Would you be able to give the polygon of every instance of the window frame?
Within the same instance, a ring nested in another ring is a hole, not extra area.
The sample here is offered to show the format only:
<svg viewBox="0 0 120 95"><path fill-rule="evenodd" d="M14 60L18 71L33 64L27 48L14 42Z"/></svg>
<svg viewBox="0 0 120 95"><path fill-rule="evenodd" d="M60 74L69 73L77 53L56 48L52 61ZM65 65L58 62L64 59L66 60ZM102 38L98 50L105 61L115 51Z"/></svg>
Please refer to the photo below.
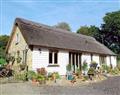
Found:
<svg viewBox="0 0 120 95"><path fill-rule="evenodd" d="M16 40L15 44L17 45L20 41L20 36L18 32L16 35Z"/></svg>
<svg viewBox="0 0 120 95"><path fill-rule="evenodd" d="M58 50L49 50L49 63L48 61L49 65L58 65ZM52 53L52 62L50 62L50 53ZM55 60L55 52L57 56L57 57ZM54 61L56 60L56 62Z"/></svg>
<svg viewBox="0 0 120 95"><path fill-rule="evenodd" d="M106 57L105 55L101 55L99 56L100 64L106 64L106 60L107 62Z"/></svg>

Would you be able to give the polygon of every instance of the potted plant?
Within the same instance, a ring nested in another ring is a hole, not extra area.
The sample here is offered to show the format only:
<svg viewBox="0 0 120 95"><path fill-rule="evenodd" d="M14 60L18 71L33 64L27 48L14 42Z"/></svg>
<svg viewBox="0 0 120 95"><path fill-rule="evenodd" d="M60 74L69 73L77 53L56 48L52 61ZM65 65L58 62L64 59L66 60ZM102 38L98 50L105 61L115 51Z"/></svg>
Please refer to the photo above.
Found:
<svg viewBox="0 0 120 95"><path fill-rule="evenodd" d="M71 71L72 69L71 63L70 65L69 63L66 67L67 71Z"/></svg>
<svg viewBox="0 0 120 95"><path fill-rule="evenodd" d="M37 74L33 71L28 71L27 73L27 77L30 81L31 79L34 85L37 81Z"/></svg>
<svg viewBox="0 0 120 95"><path fill-rule="evenodd" d="M20 64L20 68L21 70L25 70L26 66L26 64Z"/></svg>
<svg viewBox="0 0 120 95"><path fill-rule="evenodd" d="M67 74L67 78L68 80L72 80L73 77L72 72L72 68L71 64L69 64L66 66Z"/></svg>
<svg viewBox="0 0 120 95"><path fill-rule="evenodd" d="M91 67L90 67L88 71L88 75L90 80L92 80L92 78L95 74L95 68Z"/></svg>
<svg viewBox="0 0 120 95"><path fill-rule="evenodd" d="M49 80L52 80L52 73L50 71L47 76L48 81Z"/></svg>
<svg viewBox="0 0 120 95"><path fill-rule="evenodd" d="M56 82L57 84L60 79L61 78L58 72L54 72L55 83Z"/></svg>
<svg viewBox="0 0 120 95"><path fill-rule="evenodd" d="M45 76L47 75L47 72L45 68L37 68L37 73Z"/></svg>
<svg viewBox="0 0 120 95"><path fill-rule="evenodd" d="M31 70L32 71L28 71L27 74L28 79L33 80L31 79L35 78L36 74L35 72Z"/></svg>
<svg viewBox="0 0 120 95"><path fill-rule="evenodd" d="M108 68L107 64L103 63L102 66L102 71L105 75L106 74L109 72L109 66Z"/></svg>
<svg viewBox="0 0 120 95"><path fill-rule="evenodd" d="M42 75L38 74L37 76L37 80L39 83L40 84L45 84L46 83L46 79L44 75Z"/></svg>
<svg viewBox="0 0 120 95"><path fill-rule="evenodd" d="M96 69L98 64L94 61L92 61L90 65L90 67L94 67L92 68Z"/></svg>
<svg viewBox="0 0 120 95"><path fill-rule="evenodd" d="M81 78L81 73L82 75L81 69L78 68L76 74L78 78Z"/></svg>
<svg viewBox="0 0 120 95"><path fill-rule="evenodd" d="M86 63L86 59L83 63L82 67L83 73L85 76L87 74L88 66L87 61Z"/></svg>

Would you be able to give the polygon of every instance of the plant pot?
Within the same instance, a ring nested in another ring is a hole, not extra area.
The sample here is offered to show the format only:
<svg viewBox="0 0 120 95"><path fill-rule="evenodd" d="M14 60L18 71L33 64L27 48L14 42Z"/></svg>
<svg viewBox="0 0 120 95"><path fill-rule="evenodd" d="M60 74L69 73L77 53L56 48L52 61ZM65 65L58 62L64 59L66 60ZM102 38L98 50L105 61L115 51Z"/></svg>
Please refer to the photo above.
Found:
<svg viewBox="0 0 120 95"><path fill-rule="evenodd" d="M26 65L24 64L25 65L21 64L20 67L21 70L25 70Z"/></svg>
<svg viewBox="0 0 120 95"><path fill-rule="evenodd" d="M32 84L35 85L37 84L37 80L36 79L32 79Z"/></svg>
<svg viewBox="0 0 120 95"><path fill-rule="evenodd" d="M37 80L36 79L32 79L32 82L36 82Z"/></svg>

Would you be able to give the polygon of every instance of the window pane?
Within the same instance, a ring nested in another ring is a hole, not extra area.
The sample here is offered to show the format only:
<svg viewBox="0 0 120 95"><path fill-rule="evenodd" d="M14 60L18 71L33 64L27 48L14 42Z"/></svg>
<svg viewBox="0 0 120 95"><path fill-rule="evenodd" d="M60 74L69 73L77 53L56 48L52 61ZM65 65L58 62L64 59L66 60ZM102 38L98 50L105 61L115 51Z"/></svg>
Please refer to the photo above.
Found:
<svg viewBox="0 0 120 95"><path fill-rule="evenodd" d="M106 62L106 57L104 56L100 56L100 62L101 64L105 64Z"/></svg>
<svg viewBox="0 0 120 95"><path fill-rule="evenodd" d="M79 54L75 53L75 57L76 63L75 61L77 68L78 66L78 55Z"/></svg>
<svg viewBox="0 0 120 95"><path fill-rule="evenodd" d="M82 70L81 61L81 55L83 54L79 54L79 64L80 68L79 66L80 70Z"/></svg>
<svg viewBox="0 0 120 95"><path fill-rule="evenodd" d="M69 64L71 64L71 53L69 51Z"/></svg>
<svg viewBox="0 0 120 95"><path fill-rule="evenodd" d="M57 64L57 52L55 52L54 55L54 64Z"/></svg>
<svg viewBox="0 0 120 95"><path fill-rule="evenodd" d="M49 52L49 63L52 64L52 52Z"/></svg>

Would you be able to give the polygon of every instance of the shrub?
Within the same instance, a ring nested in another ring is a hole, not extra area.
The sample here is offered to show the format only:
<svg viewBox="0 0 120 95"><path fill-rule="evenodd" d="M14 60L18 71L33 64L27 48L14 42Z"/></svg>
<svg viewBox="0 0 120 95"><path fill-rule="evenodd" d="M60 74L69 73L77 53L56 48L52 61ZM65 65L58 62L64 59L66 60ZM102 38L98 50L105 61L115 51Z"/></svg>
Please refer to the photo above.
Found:
<svg viewBox="0 0 120 95"><path fill-rule="evenodd" d="M32 79L30 80L35 79L37 78L37 74L33 71L28 71L27 75L28 79Z"/></svg>
<svg viewBox="0 0 120 95"><path fill-rule="evenodd" d="M15 61L15 57L10 55L11 54L7 54L6 57L6 61L7 63Z"/></svg>
<svg viewBox="0 0 120 95"><path fill-rule="evenodd" d="M66 67L67 71L71 71L72 69L71 63L70 65L69 63Z"/></svg>
<svg viewBox="0 0 120 95"><path fill-rule="evenodd" d="M37 80L40 81L44 81L46 79L45 76L38 74L37 76Z"/></svg>
<svg viewBox="0 0 120 95"><path fill-rule="evenodd" d="M47 70L46 72L45 68L38 68L37 71L38 74L46 76L47 74Z"/></svg>
<svg viewBox="0 0 120 95"><path fill-rule="evenodd" d="M58 72L55 72L53 73L52 74L53 81L55 79L60 79L60 76Z"/></svg>
<svg viewBox="0 0 120 95"><path fill-rule="evenodd" d="M81 69L78 68L77 70L77 74L81 74Z"/></svg>
<svg viewBox="0 0 120 95"><path fill-rule="evenodd" d="M95 70L98 64L94 61L92 61L90 65L91 68L92 66Z"/></svg>
<svg viewBox="0 0 120 95"><path fill-rule="evenodd" d="M4 58L0 58L0 64L1 66L5 64L6 62Z"/></svg>
<svg viewBox="0 0 120 95"><path fill-rule="evenodd" d="M118 68L117 67L113 69L112 69L110 73L114 75L120 74L120 72Z"/></svg>
<svg viewBox="0 0 120 95"><path fill-rule="evenodd" d="M83 79L83 81L85 81L89 79L89 77L88 76L84 76Z"/></svg>
<svg viewBox="0 0 120 95"><path fill-rule="evenodd" d="M95 73L95 69L96 68L90 67L88 71L88 75L94 75Z"/></svg>
<svg viewBox="0 0 120 95"><path fill-rule="evenodd" d="M56 72L55 71L56 79L60 79L60 76L58 72Z"/></svg>
<svg viewBox="0 0 120 95"><path fill-rule="evenodd" d="M78 68L76 74L78 77L79 78L80 78L82 73L81 69Z"/></svg>
<svg viewBox="0 0 120 95"><path fill-rule="evenodd" d="M27 72L19 72L21 73L16 73L14 74L14 78L17 80L26 81L27 77Z"/></svg>
<svg viewBox="0 0 120 95"><path fill-rule="evenodd" d="M88 65L86 61L83 62L82 70L85 71L88 69Z"/></svg>
<svg viewBox="0 0 120 95"><path fill-rule="evenodd" d="M105 72L109 73L111 71L111 67L107 66L107 64L102 64L102 71Z"/></svg>

